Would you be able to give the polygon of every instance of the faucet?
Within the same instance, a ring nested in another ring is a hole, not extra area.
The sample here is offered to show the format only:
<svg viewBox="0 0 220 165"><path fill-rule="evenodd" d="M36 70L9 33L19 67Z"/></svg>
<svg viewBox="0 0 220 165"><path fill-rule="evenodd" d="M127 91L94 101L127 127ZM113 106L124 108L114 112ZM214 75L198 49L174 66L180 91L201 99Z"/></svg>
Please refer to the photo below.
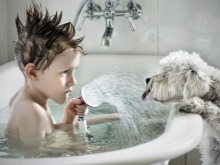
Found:
<svg viewBox="0 0 220 165"><path fill-rule="evenodd" d="M104 33L101 41L101 45L104 46L110 46L111 44L111 39L113 31L114 25L114 9L120 4L119 1L114 2L110 0L107 0L105 3L106 9L105 7L104 14L106 25L106 29Z"/></svg>
<svg viewBox="0 0 220 165"><path fill-rule="evenodd" d="M109 27L111 28L107 27L104 33L101 41L101 45L104 46L110 46L111 44L111 38L113 30L113 28Z"/></svg>
<svg viewBox="0 0 220 165"><path fill-rule="evenodd" d="M115 16L123 16L128 19L129 24L132 31L135 31L135 27L132 21L132 19L138 19L142 14L141 6L134 1L136 0L129 0L129 1L125 10L115 10L116 7L120 4L119 0L115 2L112 0L106 0L105 3L105 9L101 11L101 7L99 5L95 4L93 0L86 0L82 1L79 8L78 9L73 22L74 26L76 26L79 15L84 7L87 3L87 9L83 12L82 13L82 19L77 29L80 31L82 29L85 19L88 18L91 20L96 20L103 16L105 19L106 24L106 28L104 33L102 37L101 44L103 46L108 46L108 48L111 44L111 39L114 28L114 20Z"/></svg>

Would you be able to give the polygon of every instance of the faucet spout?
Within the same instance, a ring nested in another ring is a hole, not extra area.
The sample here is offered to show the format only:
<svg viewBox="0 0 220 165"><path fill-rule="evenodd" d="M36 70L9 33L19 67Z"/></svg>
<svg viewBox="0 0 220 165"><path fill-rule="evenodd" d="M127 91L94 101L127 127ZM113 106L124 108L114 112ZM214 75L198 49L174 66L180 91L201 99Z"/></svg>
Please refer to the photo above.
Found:
<svg viewBox="0 0 220 165"><path fill-rule="evenodd" d="M101 45L104 46L108 46L108 48L111 44L111 40L113 29L114 28L108 28L110 27L106 28L106 29L104 33L101 41Z"/></svg>
<svg viewBox="0 0 220 165"><path fill-rule="evenodd" d="M100 19L98 18L103 17L105 18L106 26L105 31L102 37L101 41L101 45L104 46L108 46L108 48L111 44L112 35L114 28L114 18L117 16L123 16L128 19L128 21L132 31L135 31L135 27L132 20L134 19L138 19L142 14L142 10L140 5L135 1L137 0L129 0L129 1L125 10L116 10L116 7L120 4L120 0L105 0L105 8L103 11L100 6L95 3L94 4L94 0L82 0L80 6L77 11L73 22L74 26L76 26L79 15L86 4L87 4L87 8L82 14L82 19L77 29L80 31L82 29L83 25L83 24L86 19L95 20Z"/></svg>

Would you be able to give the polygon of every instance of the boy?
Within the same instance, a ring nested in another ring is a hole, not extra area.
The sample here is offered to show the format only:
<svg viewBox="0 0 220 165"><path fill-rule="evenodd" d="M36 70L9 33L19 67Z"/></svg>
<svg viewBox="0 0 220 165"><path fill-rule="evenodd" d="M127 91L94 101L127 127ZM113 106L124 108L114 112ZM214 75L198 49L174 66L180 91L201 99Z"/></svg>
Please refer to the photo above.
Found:
<svg viewBox="0 0 220 165"><path fill-rule="evenodd" d="M48 98L59 104L63 104L67 100L69 93L73 90L72 86L76 84L74 73L79 63L80 55L84 53L82 47L78 45L82 42L82 38L77 39L73 39L75 32L74 26L70 23L59 25L62 16L62 12L53 16L49 16L47 9L44 14L39 5L34 3L26 10L25 25L23 25L17 15L16 24L18 37L14 44L15 44L14 53L19 67L25 78L25 85L11 98L9 105L11 112L5 133L8 140L9 145L16 148L31 149L25 153L32 155L38 155L40 151L38 147L44 145L44 140L49 135L53 133L55 128L61 128L64 130L74 130L74 120L76 115L82 116L86 115L88 111L87 106L80 97L70 99L65 105L62 123L56 125L51 114L50 109L47 103ZM32 138L35 143L30 143ZM34 152L31 148L35 147ZM31 150L33 153L27 153ZM36 142L36 139L41 140Z"/></svg>
<svg viewBox="0 0 220 165"><path fill-rule="evenodd" d="M86 115L88 111L87 106L80 97L70 99L66 104L64 108L64 116L61 124L56 124L51 114L50 109L47 103L48 98L59 104L65 103L72 88L76 83L74 73L78 65L79 65L80 55L84 53L82 47L78 45L82 42L82 38L77 39L73 39L75 34L75 30L73 26L70 22L65 24L59 25L62 16L62 12L53 16L49 16L47 9L45 15L38 4L34 3L26 10L25 25L23 25L17 15L16 24L18 37L15 43L14 53L19 67L25 78L25 84L12 98L9 103L9 107L11 112L5 133L9 143L14 147L22 149L28 154L32 156L37 156L40 152L39 146L40 147L44 145L44 139L53 133L55 129L61 129L65 131L74 131L74 120L76 115L82 116ZM120 118L118 115L112 114L107 116L102 115L88 119L88 124L94 124L106 121L105 122Z"/></svg>

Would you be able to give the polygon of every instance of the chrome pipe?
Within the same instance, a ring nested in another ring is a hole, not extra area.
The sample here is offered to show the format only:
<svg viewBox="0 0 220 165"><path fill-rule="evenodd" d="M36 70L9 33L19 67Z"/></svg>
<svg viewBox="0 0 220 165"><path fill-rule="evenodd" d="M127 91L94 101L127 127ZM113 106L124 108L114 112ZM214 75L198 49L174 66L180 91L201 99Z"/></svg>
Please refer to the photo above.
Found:
<svg viewBox="0 0 220 165"><path fill-rule="evenodd" d="M83 0L80 5L80 6L76 12L73 22L74 27L76 27L76 26L78 19L79 16L82 10L85 5L89 0Z"/></svg>

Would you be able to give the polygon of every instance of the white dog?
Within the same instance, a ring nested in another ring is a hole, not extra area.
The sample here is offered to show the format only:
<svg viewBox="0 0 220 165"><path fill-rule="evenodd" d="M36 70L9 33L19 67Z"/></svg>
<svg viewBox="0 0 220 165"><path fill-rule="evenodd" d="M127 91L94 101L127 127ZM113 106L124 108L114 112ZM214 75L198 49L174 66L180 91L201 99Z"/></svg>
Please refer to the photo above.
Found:
<svg viewBox="0 0 220 165"><path fill-rule="evenodd" d="M158 74L156 74L146 79L146 90L142 96L143 100L148 95L154 99L162 102L179 101L175 105L175 109L183 112L199 114L203 117L204 121L204 134L203 139L201 142L201 149L203 165L220 165L220 71L211 66L208 66L207 63L202 60L198 54L194 53L190 54L186 52L182 51L172 53L160 61L161 69Z"/></svg>

